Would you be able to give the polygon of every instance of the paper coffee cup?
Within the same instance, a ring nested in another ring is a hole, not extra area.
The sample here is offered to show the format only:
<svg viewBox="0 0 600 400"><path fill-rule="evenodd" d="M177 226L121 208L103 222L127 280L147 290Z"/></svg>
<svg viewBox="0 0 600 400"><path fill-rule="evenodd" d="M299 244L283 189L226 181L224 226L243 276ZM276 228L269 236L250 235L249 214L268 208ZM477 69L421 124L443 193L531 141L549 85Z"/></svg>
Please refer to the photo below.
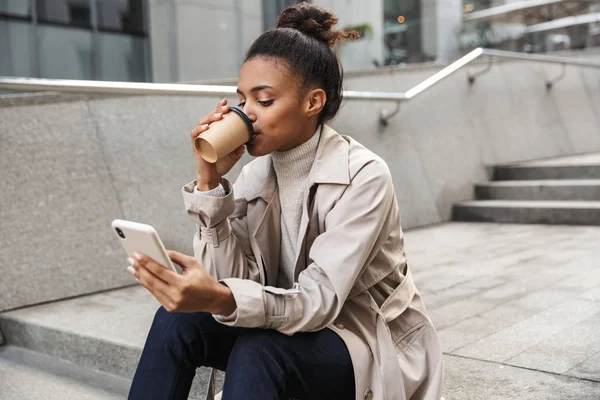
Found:
<svg viewBox="0 0 600 400"><path fill-rule="evenodd" d="M230 107L230 111L224 114L222 119L211 123L208 129L196 138L194 144L196 149L202 158L210 163L215 163L220 159L251 140L253 133L252 123L243 111L235 107Z"/></svg>

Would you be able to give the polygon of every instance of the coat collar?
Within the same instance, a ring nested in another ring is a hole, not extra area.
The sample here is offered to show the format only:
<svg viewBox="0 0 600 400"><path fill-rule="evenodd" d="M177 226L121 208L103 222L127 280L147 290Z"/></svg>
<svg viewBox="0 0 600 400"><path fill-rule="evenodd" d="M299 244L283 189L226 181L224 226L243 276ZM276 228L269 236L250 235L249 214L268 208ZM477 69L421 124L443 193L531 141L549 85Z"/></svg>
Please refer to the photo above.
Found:
<svg viewBox="0 0 600 400"><path fill-rule="evenodd" d="M314 162L309 175L309 187L315 184L341 184L348 185L350 182L348 160L349 145L348 141L329 126L323 124ZM277 190L277 185L276 176L272 164L272 159L270 155L260 157L253 161L252 176L252 182L245 195L248 202L259 197L263 199L269 203Z"/></svg>

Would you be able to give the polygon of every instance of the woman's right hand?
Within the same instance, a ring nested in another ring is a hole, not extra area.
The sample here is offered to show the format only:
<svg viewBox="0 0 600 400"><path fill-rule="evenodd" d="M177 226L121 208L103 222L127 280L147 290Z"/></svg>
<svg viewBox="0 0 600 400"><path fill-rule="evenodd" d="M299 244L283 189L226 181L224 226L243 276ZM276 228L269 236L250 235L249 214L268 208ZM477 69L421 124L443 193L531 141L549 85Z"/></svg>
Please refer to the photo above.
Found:
<svg viewBox="0 0 600 400"><path fill-rule="evenodd" d="M218 104L215 110L199 121L197 127L192 130L191 135L192 146L196 163L198 175L198 179L197 186L199 191L207 191L215 188L219 185L222 176L229 172L234 165L240 160L244 152L244 146L241 146L226 156L220 159L215 163L210 163L204 160L197 151L194 143L196 138L202 133L208 129L210 124L221 119L223 114L229 112L229 107L227 104L227 99L223 99Z"/></svg>

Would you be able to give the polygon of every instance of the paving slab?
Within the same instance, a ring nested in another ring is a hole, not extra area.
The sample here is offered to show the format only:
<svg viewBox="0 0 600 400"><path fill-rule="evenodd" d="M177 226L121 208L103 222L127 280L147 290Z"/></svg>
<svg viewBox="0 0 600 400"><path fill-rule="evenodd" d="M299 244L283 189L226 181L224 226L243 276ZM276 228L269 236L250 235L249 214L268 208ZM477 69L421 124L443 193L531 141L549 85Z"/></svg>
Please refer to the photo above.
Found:
<svg viewBox="0 0 600 400"><path fill-rule="evenodd" d="M585 379L597 381L600 376L600 354L595 354L586 360L572 368L566 373L569 375Z"/></svg>
<svg viewBox="0 0 600 400"><path fill-rule="evenodd" d="M505 362L526 350L547 340L556 334L569 328L573 325L581 322L600 312L600 304L578 300L573 300L553 307L471 344L452 353L454 354L499 362Z"/></svg>
<svg viewBox="0 0 600 400"><path fill-rule="evenodd" d="M468 359L447 355L443 358L445 362L445 400L504 400L508 399L531 400L598 400L600 393L600 387L597 383L570 377L540 372L472 359Z"/></svg>
<svg viewBox="0 0 600 400"><path fill-rule="evenodd" d="M87 367L129 379L133 377L149 329L159 304L145 289L138 286L12 311L0 315L0 328L4 333L9 344L21 347ZM192 397L199 398L204 394L210 370L206 368L198 368L191 392ZM218 374L218 387L222 385L223 375Z"/></svg>
<svg viewBox="0 0 600 400"><path fill-rule="evenodd" d="M20 400L31 399L64 400L84 399L91 400L116 400L126 398L130 383L129 381L112 375L89 369L70 363L23 349L10 346L0 347L0 397L4 400Z"/></svg>
<svg viewBox="0 0 600 400"><path fill-rule="evenodd" d="M600 227L469 223L454 222L406 231L405 247L415 280L439 332L446 359L447 399L575 399L600 398L600 344L595 337L600 326ZM132 375L158 303L142 287L132 287L13 311L0 314L0 325L7 342L69 360L86 367L104 370L128 378ZM201 393L208 370L199 368L196 393ZM596 397L589 395L596 389Z"/></svg>
<svg viewBox="0 0 600 400"><path fill-rule="evenodd" d="M600 336L597 334L600 327L600 312L592 317L568 328L517 355L506 361L507 364L562 374L567 374L570 369L574 368L600 352ZM600 381L600 375L588 379Z"/></svg>

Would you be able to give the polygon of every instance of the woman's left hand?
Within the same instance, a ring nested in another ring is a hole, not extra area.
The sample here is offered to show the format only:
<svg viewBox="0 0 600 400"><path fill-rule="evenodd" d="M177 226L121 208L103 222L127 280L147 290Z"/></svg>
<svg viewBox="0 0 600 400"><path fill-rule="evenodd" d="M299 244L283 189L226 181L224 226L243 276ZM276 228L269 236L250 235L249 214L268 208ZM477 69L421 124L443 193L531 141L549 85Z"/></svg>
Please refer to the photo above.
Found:
<svg viewBox="0 0 600 400"><path fill-rule="evenodd" d="M195 258L173 251L167 251L171 260L181 266L183 274L181 275L166 268L143 254L135 253L134 258L129 260L133 268L133 274L142 286L148 289L165 309L170 312L207 312L213 314L230 315L235 309L235 302L229 288L216 281Z"/></svg>

